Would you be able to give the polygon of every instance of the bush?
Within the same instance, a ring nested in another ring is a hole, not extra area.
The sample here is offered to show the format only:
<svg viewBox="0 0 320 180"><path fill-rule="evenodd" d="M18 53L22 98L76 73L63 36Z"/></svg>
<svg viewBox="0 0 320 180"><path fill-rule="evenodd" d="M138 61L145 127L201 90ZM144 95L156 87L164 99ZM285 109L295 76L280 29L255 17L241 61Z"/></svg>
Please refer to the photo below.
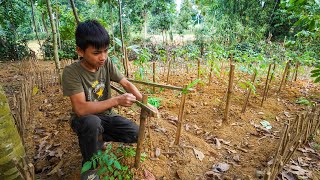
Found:
<svg viewBox="0 0 320 180"><path fill-rule="evenodd" d="M77 59L78 57L78 56L75 49L75 41L73 40L65 40L61 42L61 50L60 48L58 52L59 54L59 59ZM54 54L53 49L53 45L51 39L47 39L43 44L42 49L43 52L44 50L45 58L46 60L53 59Z"/></svg>

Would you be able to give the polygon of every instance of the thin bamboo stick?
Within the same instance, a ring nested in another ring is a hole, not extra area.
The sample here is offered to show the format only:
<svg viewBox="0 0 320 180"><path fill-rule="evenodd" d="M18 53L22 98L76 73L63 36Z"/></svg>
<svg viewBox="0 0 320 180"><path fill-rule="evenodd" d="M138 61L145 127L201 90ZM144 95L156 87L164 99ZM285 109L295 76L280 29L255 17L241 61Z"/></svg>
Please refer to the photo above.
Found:
<svg viewBox="0 0 320 180"><path fill-rule="evenodd" d="M182 122L183 118L184 110L185 105L186 93L182 93L181 101L179 110L178 121L176 135L174 144L177 145L179 144L181 134L182 126ZM183 85L184 89L188 88L187 87L187 85Z"/></svg>
<svg viewBox="0 0 320 180"><path fill-rule="evenodd" d="M139 168L141 155L142 150L142 146L144 142L145 132L146 119L147 117L148 112L143 108L141 110L140 119L140 123L138 139L136 151L135 162L134 166L137 168ZM142 101L145 105L148 101L148 97L147 95L143 95L142 100Z"/></svg>
<svg viewBox="0 0 320 180"><path fill-rule="evenodd" d="M246 98L244 105L241 112L243 113L247 110L246 109L249 99L252 89L250 88L249 88ZM256 76L256 72L254 72L254 73L251 80L252 84L254 84Z"/></svg>
<svg viewBox="0 0 320 180"><path fill-rule="evenodd" d="M153 63L153 83L156 83L155 74L156 76L156 65L154 60ZM155 86L153 86L153 93L155 93Z"/></svg>
<svg viewBox="0 0 320 180"><path fill-rule="evenodd" d="M226 105L224 113L224 118L223 120L227 122L228 120L229 109L230 107L229 108L230 104L231 95L233 92L233 85L234 73L235 65L231 64L230 68L229 79L229 83L227 92L227 96Z"/></svg>
<svg viewBox="0 0 320 180"><path fill-rule="evenodd" d="M263 103L265 98L268 85L269 77L270 72L272 64L270 64L268 70L267 76L265 84L265 86L263 94L261 104L261 108L263 105Z"/></svg>
<svg viewBox="0 0 320 180"><path fill-rule="evenodd" d="M278 92L279 93L281 92L281 88L284 84L285 85L286 80L287 76L287 72L289 67L289 65L291 61L290 59L287 63L283 73L282 79L279 87Z"/></svg>

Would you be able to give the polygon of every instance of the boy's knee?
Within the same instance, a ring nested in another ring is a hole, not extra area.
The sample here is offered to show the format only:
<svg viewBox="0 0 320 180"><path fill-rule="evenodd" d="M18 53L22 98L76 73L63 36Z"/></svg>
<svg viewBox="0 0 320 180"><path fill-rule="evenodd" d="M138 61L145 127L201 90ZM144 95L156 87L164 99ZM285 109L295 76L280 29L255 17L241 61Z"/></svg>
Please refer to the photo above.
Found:
<svg viewBox="0 0 320 180"><path fill-rule="evenodd" d="M94 115L86 115L88 116L81 117L81 123L83 123L82 126L88 131L96 131L98 129L100 134L101 133L102 133L101 119L98 116Z"/></svg>

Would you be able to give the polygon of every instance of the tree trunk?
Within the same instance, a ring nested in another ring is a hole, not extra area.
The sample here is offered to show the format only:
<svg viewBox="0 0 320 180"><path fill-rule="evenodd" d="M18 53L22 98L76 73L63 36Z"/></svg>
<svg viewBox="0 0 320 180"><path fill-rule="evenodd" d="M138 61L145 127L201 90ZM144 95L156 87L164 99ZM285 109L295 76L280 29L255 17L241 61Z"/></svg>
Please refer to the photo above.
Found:
<svg viewBox="0 0 320 180"><path fill-rule="evenodd" d="M122 45L123 61L123 65L125 70L125 74L127 78L129 76L128 71L128 67L126 65L129 63L126 63L126 58L127 60L126 56L124 43L123 32L122 17L121 2L121 0L118 0L119 10L119 21L120 25L121 39Z"/></svg>
<svg viewBox="0 0 320 180"><path fill-rule="evenodd" d="M57 36L59 49L61 49L61 42L59 28L59 13L58 9L59 5L58 4L58 0L56 0L56 22Z"/></svg>
<svg viewBox="0 0 320 180"><path fill-rule="evenodd" d="M115 42L114 27L113 16L113 12L112 7L111 0L108 0L108 2L110 10L110 19L112 27L111 29L112 33L112 41L113 39L112 44L114 48L115 46ZM115 53L115 50L114 51Z"/></svg>
<svg viewBox="0 0 320 180"><path fill-rule="evenodd" d="M8 180L15 179L19 179L20 174L14 163L13 159L15 158L21 162L21 159L25 154L24 148L13 118L11 114L7 99L1 85L0 88L0 120L1 118L0 127L0 139L1 143L0 148L0 152L1 156L0 161L0 167L1 171L0 175L0 179L4 179Z"/></svg>
<svg viewBox="0 0 320 180"><path fill-rule="evenodd" d="M47 37L48 39L50 35L49 34L47 26L45 21L44 14L43 12L41 13L43 25L47 35Z"/></svg>
<svg viewBox="0 0 320 180"><path fill-rule="evenodd" d="M71 8L72 6L73 14L74 14L76 23L79 24L80 22L76 9L75 5L73 0L70 0Z"/></svg>
<svg viewBox="0 0 320 180"><path fill-rule="evenodd" d="M146 47L147 32L147 12L145 11L143 16L144 18L144 47Z"/></svg>
<svg viewBox="0 0 320 180"><path fill-rule="evenodd" d="M32 21L34 28L34 32L35 30L37 40L40 47L41 47L40 38L39 40L38 32L35 20L34 9L34 5L33 0L30 0L31 6L32 20Z"/></svg>
<svg viewBox="0 0 320 180"><path fill-rule="evenodd" d="M57 36L55 23L53 18L52 9L51 5L50 0L46 0L48 12L49 14L51 26L52 30L53 38L54 57L55 64L56 66L57 71L58 69L58 71L60 75L60 64L59 60L58 51Z"/></svg>

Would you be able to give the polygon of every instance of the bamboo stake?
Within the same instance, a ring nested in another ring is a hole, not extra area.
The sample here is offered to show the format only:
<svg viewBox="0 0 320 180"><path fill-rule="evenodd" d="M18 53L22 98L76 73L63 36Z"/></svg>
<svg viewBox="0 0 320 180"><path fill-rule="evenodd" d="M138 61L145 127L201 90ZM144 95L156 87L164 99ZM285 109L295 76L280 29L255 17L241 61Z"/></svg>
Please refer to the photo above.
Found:
<svg viewBox="0 0 320 180"><path fill-rule="evenodd" d="M270 86L270 85L275 73L276 64L274 63L273 69L271 75L271 76L268 83L267 88L266 94L264 98L266 98L263 100L267 100L266 99L268 95L268 93Z"/></svg>
<svg viewBox="0 0 320 180"><path fill-rule="evenodd" d="M247 110L246 109L249 99L252 89L250 88L249 88L246 98L245 103L243 107L241 112L243 113ZM253 75L251 80L252 84L254 84L256 76L256 70Z"/></svg>
<svg viewBox="0 0 320 180"><path fill-rule="evenodd" d="M210 67L209 80L209 84L211 84L212 79L213 65L211 63Z"/></svg>
<svg viewBox="0 0 320 180"><path fill-rule="evenodd" d="M171 61L169 61L168 66L167 79L167 81L165 82L169 83L169 77L170 73Z"/></svg>
<svg viewBox="0 0 320 180"><path fill-rule="evenodd" d="M297 81L298 70L300 63L298 60L296 63L295 69L294 80L295 81Z"/></svg>
<svg viewBox="0 0 320 180"><path fill-rule="evenodd" d="M198 66L197 73L197 79L200 79L200 60L202 59L198 58L198 64L197 68Z"/></svg>
<svg viewBox="0 0 320 180"><path fill-rule="evenodd" d="M285 85L286 80L287 76L287 72L289 67L289 65L291 61L290 59L287 63L283 73L282 79L278 90L278 93L280 93L281 89L282 86Z"/></svg>
<svg viewBox="0 0 320 180"><path fill-rule="evenodd" d="M178 121L176 135L174 144L177 145L179 144L181 134L182 126L182 122L183 118L184 110L185 105L186 93L182 93L181 101L179 110ZM188 88L187 87L187 85L183 85L184 89Z"/></svg>
<svg viewBox="0 0 320 180"><path fill-rule="evenodd" d="M134 166L137 168L139 168L141 155L142 147L142 146L144 142L145 134L145 130L146 120L148 112L143 108L141 108L140 121L139 133L138 138L137 146L136 151L135 162ZM142 100L142 101L145 105L148 101L148 97L147 95L143 95Z"/></svg>
<svg viewBox="0 0 320 180"><path fill-rule="evenodd" d="M279 143L278 146L276 153L274 157L274 160L270 170L271 174L270 179L268 179L268 180L272 179L270 180L273 180L274 173L274 169L275 169L278 157L281 150L281 147L283 143L283 141L287 133L288 129L288 124L285 124L282 131L283 133Z"/></svg>
<svg viewBox="0 0 320 180"><path fill-rule="evenodd" d="M228 118L230 102L231 95L233 92L233 85L234 73L235 65L231 64L230 68L229 79L229 83L227 93L226 108L225 106L224 119L223 119L226 123L228 120Z"/></svg>
<svg viewBox="0 0 320 180"><path fill-rule="evenodd" d="M263 103L265 99L267 88L268 86L269 76L272 64L270 64L268 69L267 78L266 79L265 86L263 94L261 104L261 108L263 105Z"/></svg>
<svg viewBox="0 0 320 180"><path fill-rule="evenodd" d="M156 83L155 77L156 71L156 65L154 60L153 63L153 83ZM153 86L153 93L155 93L155 86Z"/></svg>

